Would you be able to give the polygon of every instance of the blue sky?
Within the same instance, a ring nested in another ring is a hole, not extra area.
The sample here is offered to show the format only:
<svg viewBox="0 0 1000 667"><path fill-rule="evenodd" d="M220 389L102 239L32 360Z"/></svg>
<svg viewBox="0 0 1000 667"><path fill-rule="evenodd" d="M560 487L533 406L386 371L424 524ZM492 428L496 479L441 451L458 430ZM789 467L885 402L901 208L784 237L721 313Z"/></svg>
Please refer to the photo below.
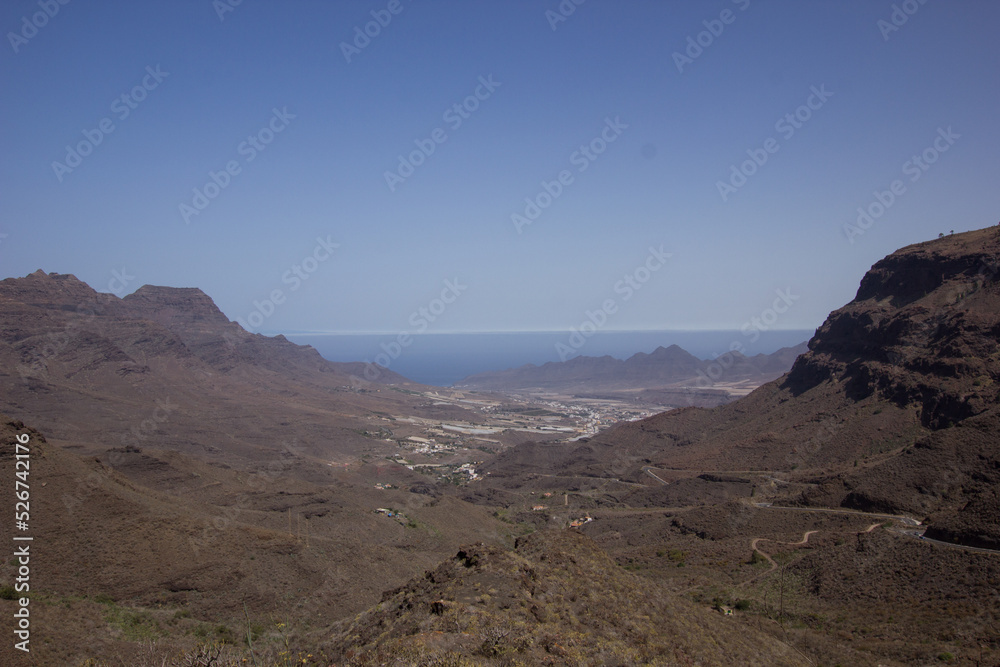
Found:
<svg viewBox="0 0 1000 667"><path fill-rule="evenodd" d="M854 296L860 277L876 260L900 247L948 232L980 228L1000 221L998 88L1000 4L983 1L669 1L505 2L410 0L362 2L177 1L100 3L10 0L0 10L0 116L0 277L19 277L36 270L73 274L100 290L126 294L145 284L201 287L230 318L252 323L254 331L405 331L424 319L432 331L570 330L611 303L601 326L607 329L736 329L773 306L779 291L794 296L772 327L809 330ZM859 206L877 215L857 226Z"/></svg>

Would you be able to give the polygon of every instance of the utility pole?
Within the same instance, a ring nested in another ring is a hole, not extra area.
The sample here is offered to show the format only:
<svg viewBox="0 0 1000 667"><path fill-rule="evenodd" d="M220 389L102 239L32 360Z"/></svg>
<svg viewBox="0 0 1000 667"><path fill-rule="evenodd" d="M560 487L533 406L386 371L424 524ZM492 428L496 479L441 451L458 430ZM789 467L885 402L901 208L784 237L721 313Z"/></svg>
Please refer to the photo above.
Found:
<svg viewBox="0 0 1000 667"><path fill-rule="evenodd" d="M783 608L784 586L785 565L783 564L780 570L779 603L779 617L778 615L779 624L783 627Z"/></svg>

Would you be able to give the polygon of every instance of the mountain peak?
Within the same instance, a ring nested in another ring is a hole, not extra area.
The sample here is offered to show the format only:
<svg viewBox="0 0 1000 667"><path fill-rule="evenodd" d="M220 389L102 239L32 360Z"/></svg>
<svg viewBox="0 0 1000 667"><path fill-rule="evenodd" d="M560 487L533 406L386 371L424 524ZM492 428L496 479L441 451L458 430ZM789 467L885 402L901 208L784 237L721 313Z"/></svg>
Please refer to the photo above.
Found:
<svg viewBox="0 0 1000 667"><path fill-rule="evenodd" d="M113 295L99 295L94 289L71 274L45 273L41 268L21 278L8 278L0 281L0 297L32 306L59 311L71 311L83 307L99 309L97 302L98 297L117 300Z"/></svg>
<svg viewBox="0 0 1000 667"><path fill-rule="evenodd" d="M209 296L199 288L180 288L148 285L144 285L133 293L124 297L123 302L134 314L168 326L179 322L190 323L199 322L221 324L228 324L229 321Z"/></svg>

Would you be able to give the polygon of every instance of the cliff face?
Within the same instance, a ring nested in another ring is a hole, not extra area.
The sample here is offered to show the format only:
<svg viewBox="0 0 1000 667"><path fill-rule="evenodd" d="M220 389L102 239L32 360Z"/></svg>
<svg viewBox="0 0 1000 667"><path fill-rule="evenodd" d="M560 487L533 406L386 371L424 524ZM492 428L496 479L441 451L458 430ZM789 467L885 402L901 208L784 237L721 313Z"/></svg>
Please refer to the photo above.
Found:
<svg viewBox="0 0 1000 667"><path fill-rule="evenodd" d="M916 512L924 516L940 511L959 512L984 485L998 482L1000 436L982 424L994 424L1000 407L1000 228L989 228L906 247L878 262L864 277L854 300L830 314L786 376L763 386L740 400L711 410L689 409L667 412L636 422L619 425L556 457L550 453L537 467L566 474L610 475L643 482L642 466L704 470L752 470L783 471L826 481L800 500L814 504ZM533 457L526 451L512 451L496 462L516 461L519 470L530 468Z"/></svg>
<svg viewBox="0 0 1000 667"><path fill-rule="evenodd" d="M848 396L855 401L874 396L891 401L900 407L919 406L921 425L931 429L944 428L986 410L999 400L994 381L1000 378L1000 264L1000 228L991 228L906 247L875 264L863 279L854 301L831 314L809 343L810 353L799 357L783 386L798 396L828 380L843 382Z"/></svg>

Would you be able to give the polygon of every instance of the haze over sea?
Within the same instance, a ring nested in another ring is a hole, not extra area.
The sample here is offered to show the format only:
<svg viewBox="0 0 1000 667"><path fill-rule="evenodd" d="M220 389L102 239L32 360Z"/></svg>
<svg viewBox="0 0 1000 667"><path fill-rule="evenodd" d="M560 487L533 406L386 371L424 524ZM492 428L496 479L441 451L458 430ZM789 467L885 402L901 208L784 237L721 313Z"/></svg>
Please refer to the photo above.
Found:
<svg viewBox="0 0 1000 667"><path fill-rule="evenodd" d="M341 362L364 361L381 364L415 382L447 387L472 374L516 367L531 363L537 365L561 360L556 344L571 346L569 331L550 331L546 332L439 333L412 334L408 347L396 346L398 334L306 333L285 333L286 337L295 343L313 346L327 360ZM608 355L622 360L640 352L650 353L660 346L677 345L699 358L712 359L740 344L745 355L769 354L783 347L796 345L812 337L814 330L785 330L751 331L749 335L735 330L712 331L600 331L585 340L577 355L596 356Z"/></svg>

